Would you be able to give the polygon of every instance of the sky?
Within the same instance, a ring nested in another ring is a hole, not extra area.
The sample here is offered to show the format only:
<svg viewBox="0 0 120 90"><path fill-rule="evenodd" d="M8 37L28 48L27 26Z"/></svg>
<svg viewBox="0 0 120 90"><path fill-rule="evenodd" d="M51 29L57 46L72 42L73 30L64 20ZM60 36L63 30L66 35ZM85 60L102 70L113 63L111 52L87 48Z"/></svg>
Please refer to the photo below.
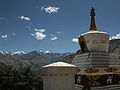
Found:
<svg viewBox="0 0 120 90"><path fill-rule="evenodd" d="M96 17L97 30L102 31L109 33L111 39L119 39L120 37L120 10L119 12L120 6L120 0L0 0L0 50L3 51L8 51L12 52L19 51L23 51L28 52L36 50L38 51L40 50L44 51L49 50L53 52L75 52L80 49L79 44L78 44L76 39L79 35L88 31L89 31L90 17L90 11L91 7L95 7Z"/></svg>

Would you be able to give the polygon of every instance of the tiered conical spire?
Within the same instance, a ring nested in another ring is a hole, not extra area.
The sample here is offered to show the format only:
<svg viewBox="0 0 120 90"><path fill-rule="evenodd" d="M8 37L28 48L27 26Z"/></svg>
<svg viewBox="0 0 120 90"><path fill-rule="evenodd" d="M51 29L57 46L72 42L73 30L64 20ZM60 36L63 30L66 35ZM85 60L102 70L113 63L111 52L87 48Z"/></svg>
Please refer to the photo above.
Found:
<svg viewBox="0 0 120 90"><path fill-rule="evenodd" d="M92 8L90 14L91 18L91 22L90 25L89 30L93 30L96 31L97 29L95 21L95 16L94 18L95 14L94 10L95 10L92 6Z"/></svg>

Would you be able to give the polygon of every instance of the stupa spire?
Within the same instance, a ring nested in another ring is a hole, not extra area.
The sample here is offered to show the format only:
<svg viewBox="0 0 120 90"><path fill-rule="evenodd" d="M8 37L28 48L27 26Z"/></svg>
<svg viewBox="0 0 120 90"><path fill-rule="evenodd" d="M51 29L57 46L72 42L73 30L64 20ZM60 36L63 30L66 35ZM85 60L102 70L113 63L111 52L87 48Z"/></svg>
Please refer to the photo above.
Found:
<svg viewBox="0 0 120 90"><path fill-rule="evenodd" d="M91 22L90 25L89 30L95 30L96 32L97 29L95 21L95 16L94 18L95 14L94 10L95 10L92 6L92 8L90 14L91 18Z"/></svg>

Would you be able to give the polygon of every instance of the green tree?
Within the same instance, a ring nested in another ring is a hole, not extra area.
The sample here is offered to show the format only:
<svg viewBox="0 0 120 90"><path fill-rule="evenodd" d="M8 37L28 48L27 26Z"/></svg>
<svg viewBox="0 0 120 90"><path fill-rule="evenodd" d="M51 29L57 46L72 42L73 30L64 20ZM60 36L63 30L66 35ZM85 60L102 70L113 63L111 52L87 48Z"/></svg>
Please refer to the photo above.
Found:
<svg viewBox="0 0 120 90"><path fill-rule="evenodd" d="M4 66L0 67L0 90L43 90L43 85L41 77L40 71L34 71L29 67L25 67L15 68L11 66Z"/></svg>

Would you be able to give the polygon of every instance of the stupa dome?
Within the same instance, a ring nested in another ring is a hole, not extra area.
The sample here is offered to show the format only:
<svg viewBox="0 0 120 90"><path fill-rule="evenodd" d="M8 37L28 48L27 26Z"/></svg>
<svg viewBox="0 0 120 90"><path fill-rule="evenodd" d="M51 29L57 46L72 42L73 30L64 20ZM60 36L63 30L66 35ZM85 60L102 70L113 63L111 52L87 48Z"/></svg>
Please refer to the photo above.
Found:
<svg viewBox="0 0 120 90"><path fill-rule="evenodd" d="M90 31L85 33L81 34L79 38L79 42L82 52L108 52L109 44L109 34L105 32L97 31L97 26L96 28L95 20L94 16L95 16L94 8L92 8L91 11L91 18L90 29L89 27Z"/></svg>

